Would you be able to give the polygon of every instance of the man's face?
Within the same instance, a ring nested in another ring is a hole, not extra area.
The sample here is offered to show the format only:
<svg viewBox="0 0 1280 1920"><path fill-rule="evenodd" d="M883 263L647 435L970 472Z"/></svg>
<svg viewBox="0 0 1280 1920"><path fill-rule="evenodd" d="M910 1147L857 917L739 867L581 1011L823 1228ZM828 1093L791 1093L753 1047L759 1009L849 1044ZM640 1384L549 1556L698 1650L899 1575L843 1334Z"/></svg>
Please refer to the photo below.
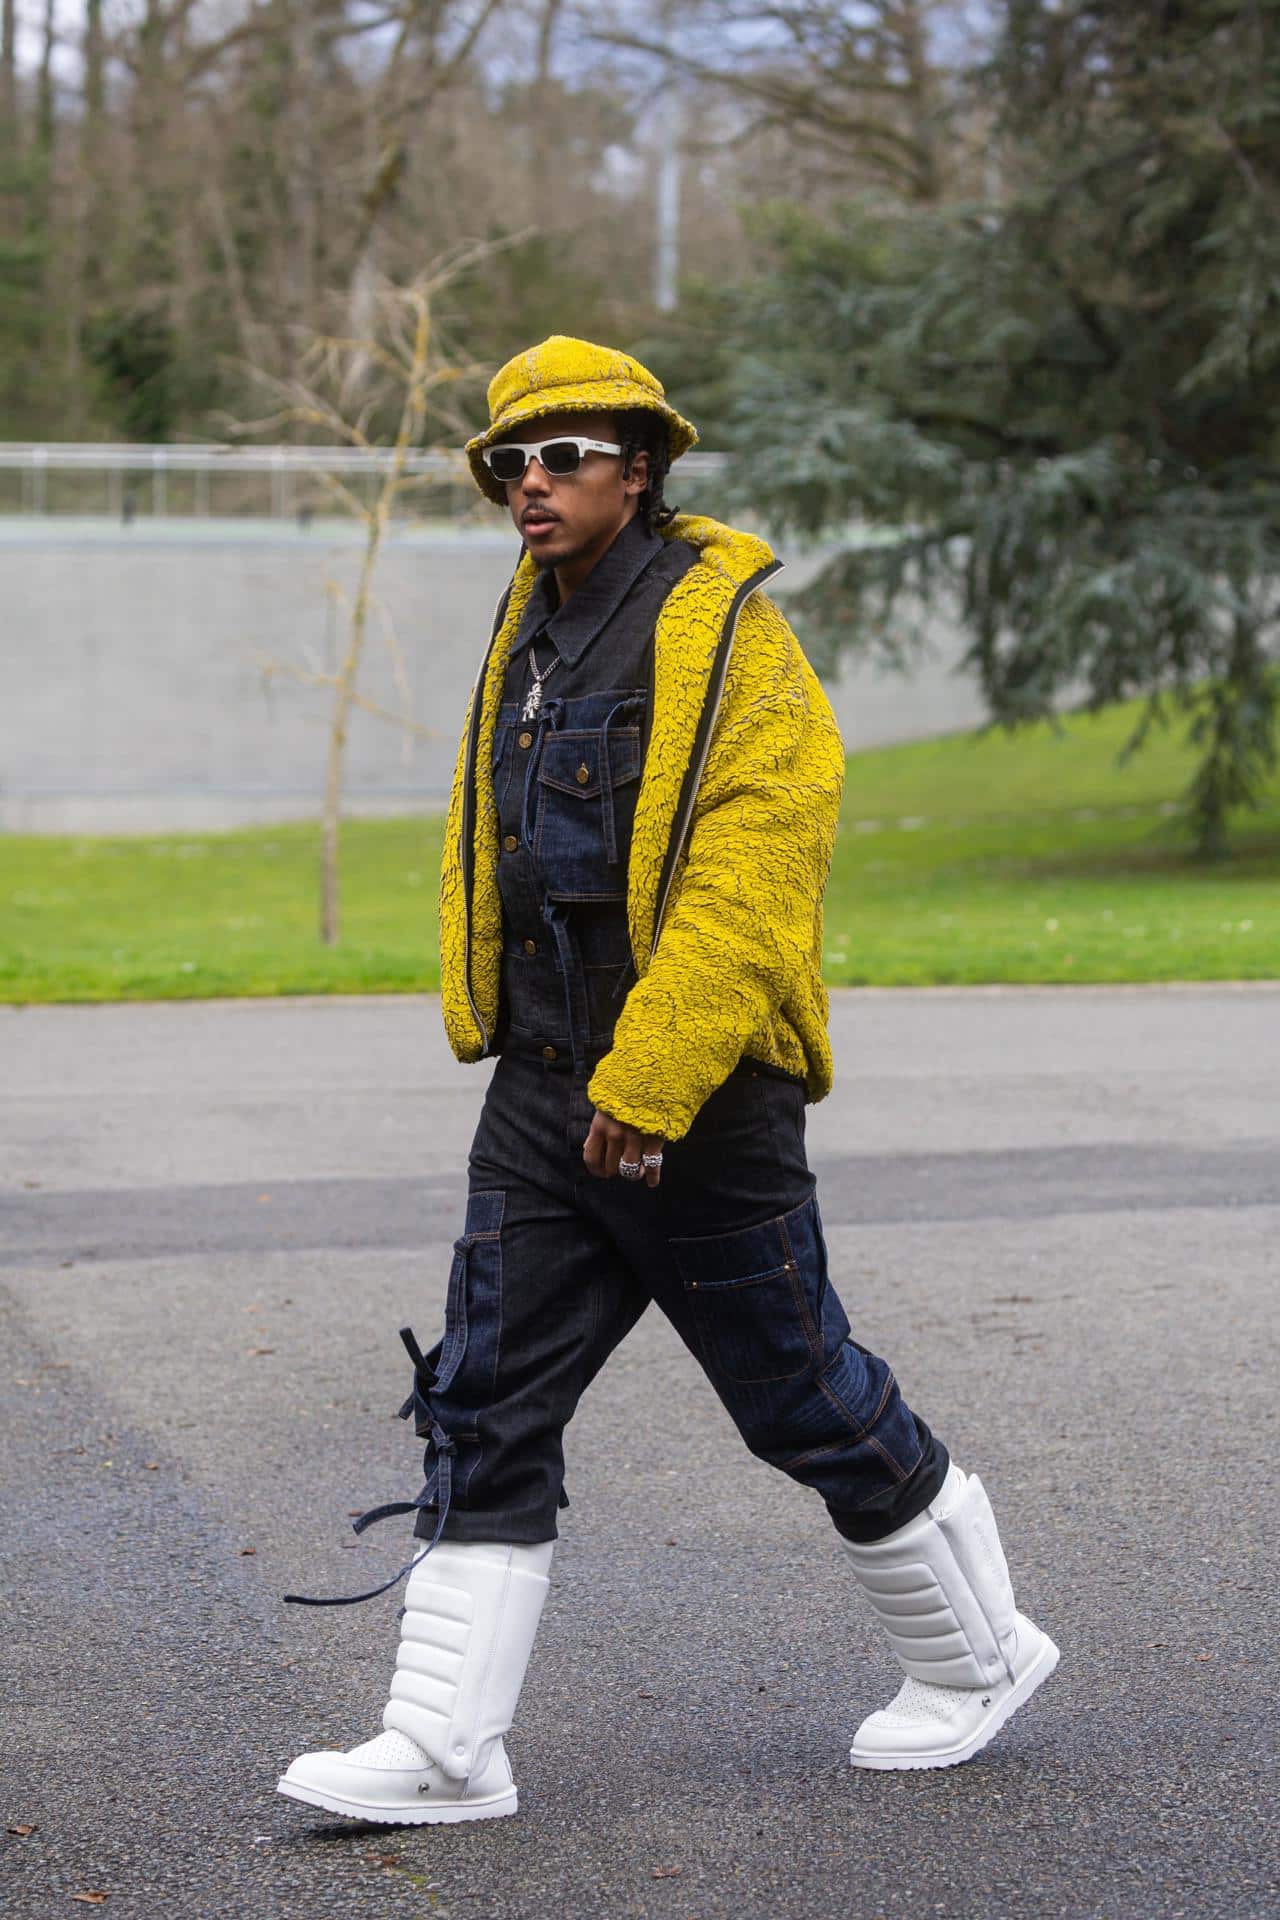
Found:
<svg viewBox="0 0 1280 1920"><path fill-rule="evenodd" d="M639 495L647 483L647 454L637 454L629 476L624 480L620 456L586 452L576 472L565 476L549 475L536 458L529 460L521 479L506 486L509 511L529 553L540 567L571 568L574 562L594 564L636 512ZM502 437L505 441L533 444L564 436L576 436L619 444L614 417L604 412L563 412L542 416Z"/></svg>

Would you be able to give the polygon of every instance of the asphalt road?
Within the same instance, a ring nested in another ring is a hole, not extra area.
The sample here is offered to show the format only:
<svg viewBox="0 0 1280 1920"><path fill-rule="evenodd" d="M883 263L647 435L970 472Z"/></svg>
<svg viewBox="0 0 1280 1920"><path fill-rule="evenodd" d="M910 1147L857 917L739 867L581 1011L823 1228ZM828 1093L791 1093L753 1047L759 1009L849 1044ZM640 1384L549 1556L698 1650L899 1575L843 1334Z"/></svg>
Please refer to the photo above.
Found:
<svg viewBox="0 0 1280 1920"><path fill-rule="evenodd" d="M396 1638L395 1597L343 1613L283 1608L285 1590L351 1591L399 1563L394 1524L352 1544L346 1514L418 1487L416 1445L392 1414L408 1384L396 1327L436 1330L484 1071L451 1063L432 1001L410 998L0 1010L0 1350L5 1499L1 1906L6 1915L75 1914L74 1894L103 1890L108 1915L632 1920L886 1920L1260 1916L1277 1911L1276 1252L1280 1227L1280 989L837 993L833 1012L839 1086L808 1120L834 1272L859 1339L892 1356L908 1397L989 1485L1020 1598L1062 1645L1060 1672L987 1752L960 1770L895 1776L852 1772L844 1759L853 1726L896 1685L886 1653L858 1607L820 1505L744 1453L696 1369L657 1316L647 1316L586 1399L569 1439L569 1493L548 1606L511 1746L523 1804L518 1819L459 1829L360 1829L281 1800L273 1781L295 1751L374 1733Z"/></svg>

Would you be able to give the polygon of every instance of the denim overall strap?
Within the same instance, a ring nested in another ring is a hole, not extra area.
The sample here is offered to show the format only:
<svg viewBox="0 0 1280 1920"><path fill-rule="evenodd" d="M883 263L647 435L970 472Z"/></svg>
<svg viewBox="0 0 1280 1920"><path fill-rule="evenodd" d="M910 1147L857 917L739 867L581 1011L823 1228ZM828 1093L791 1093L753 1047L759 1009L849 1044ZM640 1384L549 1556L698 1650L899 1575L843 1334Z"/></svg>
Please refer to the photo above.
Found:
<svg viewBox="0 0 1280 1920"><path fill-rule="evenodd" d="M581 1076L593 1051L606 1052L621 1001L617 980L634 972L626 924L625 875L641 769L638 721L649 703L645 687L622 684L580 696L567 691L549 700L533 721L516 725L494 754L503 851L498 872L505 924L499 1050L526 1050Z"/></svg>
<svg viewBox="0 0 1280 1920"><path fill-rule="evenodd" d="M586 1042L590 1029L590 1006L581 954L562 906L548 897L543 903L543 917L555 943L564 989L573 1067L576 1074L584 1075L586 1071Z"/></svg>

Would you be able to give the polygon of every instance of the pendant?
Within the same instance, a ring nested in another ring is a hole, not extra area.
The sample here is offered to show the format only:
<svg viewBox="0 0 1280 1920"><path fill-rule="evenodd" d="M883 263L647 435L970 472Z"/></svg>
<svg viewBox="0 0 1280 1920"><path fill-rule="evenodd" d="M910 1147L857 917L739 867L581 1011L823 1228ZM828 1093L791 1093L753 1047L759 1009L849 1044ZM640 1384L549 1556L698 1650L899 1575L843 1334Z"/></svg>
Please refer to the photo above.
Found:
<svg viewBox="0 0 1280 1920"><path fill-rule="evenodd" d="M534 684L528 694L521 715L522 721L528 721L535 718L541 703L542 695L542 678L535 678Z"/></svg>

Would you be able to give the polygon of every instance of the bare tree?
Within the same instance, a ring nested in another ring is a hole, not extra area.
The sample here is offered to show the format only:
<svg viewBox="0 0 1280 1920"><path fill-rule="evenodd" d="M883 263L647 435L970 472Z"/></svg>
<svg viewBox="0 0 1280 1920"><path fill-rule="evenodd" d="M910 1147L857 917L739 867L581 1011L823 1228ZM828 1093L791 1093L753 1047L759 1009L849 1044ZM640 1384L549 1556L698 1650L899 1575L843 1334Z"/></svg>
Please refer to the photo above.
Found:
<svg viewBox="0 0 1280 1920"><path fill-rule="evenodd" d="M350 273L350 318L353 332L362 332L376 275L375 248L380 225L396 194L408 161L413 131L467 66L483 33L498 12L502 0L399 0L386 14L386 24L396 26L396 39L380 78L372 114L377 150L361 199ZM354 391L367 369L357 357L349 371Z"/></svg>
<svg viewBox="0 0 1280 1920"><path fill-rule="evenodd" d="M384 618L382 629L403 698L399 714L368 699L358 689L371 619L382 610L373 583L389 520L422 480L408 470L409 453L434 443L456 444L467 428L457 401L461 391L485 378L490 369L453 358L440 344L432 304L458 275L495 250L493 242L458 249L432 264L404 288L385 283L372 289L372 330L364 336L312 334L299 358L297 373L283 379L262 368L252 370L278 403L263 419L226 423L236 436L274 434L291 427L369 452L382 447L391 456L381 467L371 504L335 473L320 476L326 491L363 527L364 539L355 593L347 603L346 645L337 671L331 674L273 659L259 660L264 672L330 691L331 702L322 815L319 931L324 945L338 944L341 925L339 843L349 726L353 709L364 710L419 738L434 737L408 710L407 680L393 625ZM364 380L360 406L353 416L344 403L353 362L375 373L374 381Z"/></svg>
<svg viewBox="0 0 1280 1920"><path fill-rule="evenodd" d="M246 362L290 378L320 302L341 295L345 336L366 336L381 281L411 282L421 264L470 235L537 227L537 243L453 286L435 319L480 354L506 358L527 329L595 331L638 341L653 324L652 248L635 241L653 222L652 112L661 66L592 34L674 39L678 14L663 0L494 0L83 0L77 9L63 0L0 0L0 224L8 251L0 323L0 384L13 434L165 438L200 429L209 406L252 408L228 389ZM707 276L734 274L742 260L741 204L756 195L797 190L797 177L769 165L788 136L781 106L725 85L714 54L730 0L687 0L679 11L684 117L681 229L698 235L696 269ZM763 43L737 62L752 83L800 86L804 62L776 28L768 60ZM354 356L344 405L353 415L375 368Z"/></svg>
<svg viewBox="0 0 1280 1920"><path fill-rule="evenodd" d="M16 52L17 31L16 0L0 0L0 140L4 149L13 150L17 145L17 124L18 106Z"/></svg>
<svg viewBox="0 0 1280 1920"><path fill-rule="evenodd" d="M47 169L51 161L55 134L55 116L53 62L58 40L55 13L55 0L44 0L40 59L37 82L36 147L43 169Z"/></svg>
<svg viewBox="0 0 1280 1920"><path fill-rule="evenodd" d="M552 68L556 36L564 7L564 0L543 0L538 22L533 83L532 173L535 195L539 203L544 202L551 188L553 159L557 148L555 107L556 91Z"/></svg>
<svg viewBox="0 0 1280 1920"><path fill-rule="evenodd" d="M943 0L859 0L854 4L831 4L829 0L700 0L677 10L670 30L640 30L629 24L629 7L594 27L595 37L619 49L645 56L739 102L743 115L735 137L742 143L774 135L798 149L829 177L885 188L910 201L928 202L944 196L948 183L946 130L951 104L943 83L943 66L930 49L930 25L936 18L964 12Z"/></svg>

